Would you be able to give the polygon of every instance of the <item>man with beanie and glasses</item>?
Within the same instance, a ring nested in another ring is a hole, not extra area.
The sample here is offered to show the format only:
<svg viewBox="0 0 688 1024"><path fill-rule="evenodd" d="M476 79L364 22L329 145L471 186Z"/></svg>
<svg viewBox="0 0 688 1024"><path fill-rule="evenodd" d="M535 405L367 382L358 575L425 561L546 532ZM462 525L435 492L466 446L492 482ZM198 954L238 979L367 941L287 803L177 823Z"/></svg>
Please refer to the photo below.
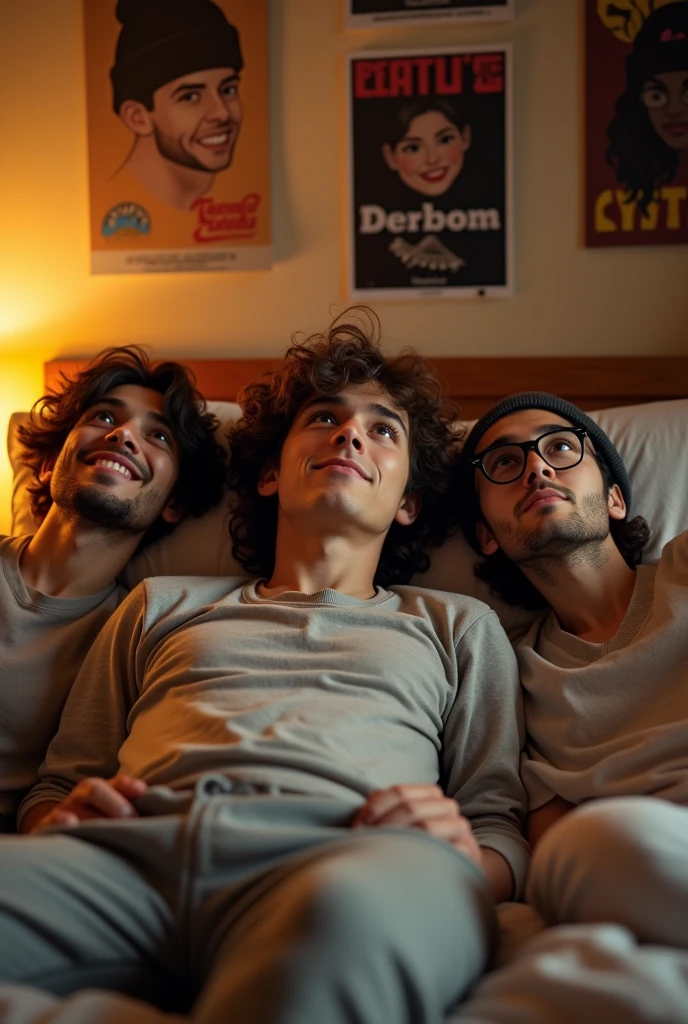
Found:
<svg viewBox="0 0 688 1024"><path fill-rule="evenodd" d="M462 526L469 543L486 558L476 571L507 602L544 611L516 646L524 698L527 739L523 775L529 799L528 833L534 849L526 896L548 925L610 923L623 926L623 951L612 940L612 952L624 959L634 942L668 947L688 964L688 800L688 531L667 544L658 565L639 565L650 530L644 520L630 516L632 496L628 474L613 443L590 417L568 402L544 393L523 393L505 399L482 417L468 436L459 463ZM531 991L541 1008L547 1006L543 981L548 971L536 952L530 962ZM499 999L486 1018L480 1006L468 1007L460 1020L521 1021L519 1016L503 1015ZM484 983L484 999L509 991L509 979L529 986L514 964L512 975ZM594 929L586 934L594 946L599 938ZM527 1020L540 1019L531 1004ZM652 1020L688 1018L657 1015ZM645 1019L630 1012L626 1020Z"/></svg>
<svg viewBox="0 0 688 1024"><path fill-rule="evenodd" d="M242 104L239 95L239 76L244 64L237 29L227 21L223 12L212 0L118 0L116 14L122 24L111 74L114 110L136 139L122 170L130 172L145 187L175 209L187 210L212 187L215 174L231 165L242 122Z"/></svg>

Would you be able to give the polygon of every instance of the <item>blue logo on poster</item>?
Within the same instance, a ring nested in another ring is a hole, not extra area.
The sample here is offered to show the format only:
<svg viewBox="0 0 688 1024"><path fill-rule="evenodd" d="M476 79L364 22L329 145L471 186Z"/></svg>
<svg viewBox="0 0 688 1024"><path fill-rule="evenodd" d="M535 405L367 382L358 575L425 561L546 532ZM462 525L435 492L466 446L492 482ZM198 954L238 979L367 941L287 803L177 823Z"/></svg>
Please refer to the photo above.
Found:
<svg viewBox="0 0 688 1024"><path fill-rule="evenodd" d="M138 234L147 235L150 230L150 218L148 213L141 205L131 202L124 202L118 204L109 210L103 220L101 232L104 237L111 237L116 234L123 234L127 235Z"/></svg>

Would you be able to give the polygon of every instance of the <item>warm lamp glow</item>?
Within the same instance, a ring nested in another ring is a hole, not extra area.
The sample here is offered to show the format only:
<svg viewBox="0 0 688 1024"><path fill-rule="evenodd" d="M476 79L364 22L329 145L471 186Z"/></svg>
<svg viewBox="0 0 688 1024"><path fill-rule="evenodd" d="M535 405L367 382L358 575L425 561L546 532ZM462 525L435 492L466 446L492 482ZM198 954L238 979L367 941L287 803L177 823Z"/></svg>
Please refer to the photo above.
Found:
<svg viewBox="0 0 688 1024"><path fill-rule="evenodd" d="M36 293L16 282L12 283L5 280L0 296L0 359L4 365L6 357L10 355L9 350L15 350L22 336L28 333L32 333L37 329L44 330L46 324L55 318L54 301L44 293Z"/></svg>
<svg viewBox="0 0 688 1024"><path fill-rule="evenodd" d="M11 509L12 477L6 444L7 430L10 416L13 412L28 411L43 392L43 354L15 353L0 354L0 534L9 534L11 525ZM3 309L3 324L5 311Z"/></svg>
<svg viewBox="0 0 688 1024"><path fill-rule="evenodd" d="M0 338L7 336L13 337L21 330L31 325L31 316L27 310L17 303L13 304L9 303L4 296L0 308Z"/></svg>

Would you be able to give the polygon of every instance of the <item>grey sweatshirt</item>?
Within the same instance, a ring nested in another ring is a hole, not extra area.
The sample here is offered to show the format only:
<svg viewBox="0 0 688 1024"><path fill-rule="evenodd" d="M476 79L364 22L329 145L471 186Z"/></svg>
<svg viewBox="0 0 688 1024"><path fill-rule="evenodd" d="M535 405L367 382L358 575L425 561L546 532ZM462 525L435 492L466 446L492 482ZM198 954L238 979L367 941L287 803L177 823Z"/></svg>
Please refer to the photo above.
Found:
<svg viewBox="0 0 688 1024"><path fill-rule="evenodd" d="M562 630L554 613L533 626L518 648L528 739L523 775L533 811L557 795L574 804L594 798L628 795L652 795L688 806L688 531L665 546L659 565L638 567L635 586L629 608L615 636L605 644L589 643Z"/></svg>
<svg viewBox="0 0 688 1024"><path fill-rule="evenodd" d="M20 557L31 537L0 537L0 831L10 827L19 800L36 781L38 770L50 741L56 732L65 700L82 662L98 632L126 594L125 590L113 585L91 596L71 599L48 596L26 586L19 570Z"/></svg>
<svg viewBox="0 0 688 1024"><path fill-rule="evenodd" d="M41 771L41 781L22 804L22 813L41 801L63 799L78 780L86 775L111 776L118 771L178 790L189 789L206 771L223 772L232 778L363 803L370 791L402 783L442 783L472 823L479 842L500 852L509 863L520 891L527 863L527 846L520 833L525 799L517 768L523 735L517 669L513 651L493 611L473 599L409 587L380 590L372 600L359 600L328 589L312 595L289 593L265 600L258 595L255 581L233 578L167 577L150 579L137 587L104 629L79 674Z"/></svg>

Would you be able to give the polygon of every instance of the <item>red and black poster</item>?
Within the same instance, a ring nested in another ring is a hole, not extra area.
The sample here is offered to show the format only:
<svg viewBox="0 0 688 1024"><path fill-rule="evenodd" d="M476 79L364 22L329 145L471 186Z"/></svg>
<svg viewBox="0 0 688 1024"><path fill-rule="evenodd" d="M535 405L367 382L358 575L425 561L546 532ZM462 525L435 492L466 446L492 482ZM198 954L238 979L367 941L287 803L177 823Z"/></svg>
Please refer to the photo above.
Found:
<svg viewBox="0 0 688 1024"><path fill-rule="evenodd" d="M439 21L461 20L465 22L475 22L491 20L505 20L513 17L513 0L345 0L346 8L346 23L348 28L362 28L388 23L403 23L411 21L415 23L430 24Z"/></svg>
<svg viewBox="0 0 688 1024"><path fill-rule="evenodd" d="M508 295L512 293L511 226L511 77L509 46L502 44L488 47L454 47L436 51L369 52L351 55L348 62L349 122L349 292L354 299L380 299Z"/></svg>
<svg viewBox="0 0 688 1024"><path fill-rule="evenodd" d="M585 244L590 247L630 245L661 245L688 242L688 0L585 0Z"/></svg>

